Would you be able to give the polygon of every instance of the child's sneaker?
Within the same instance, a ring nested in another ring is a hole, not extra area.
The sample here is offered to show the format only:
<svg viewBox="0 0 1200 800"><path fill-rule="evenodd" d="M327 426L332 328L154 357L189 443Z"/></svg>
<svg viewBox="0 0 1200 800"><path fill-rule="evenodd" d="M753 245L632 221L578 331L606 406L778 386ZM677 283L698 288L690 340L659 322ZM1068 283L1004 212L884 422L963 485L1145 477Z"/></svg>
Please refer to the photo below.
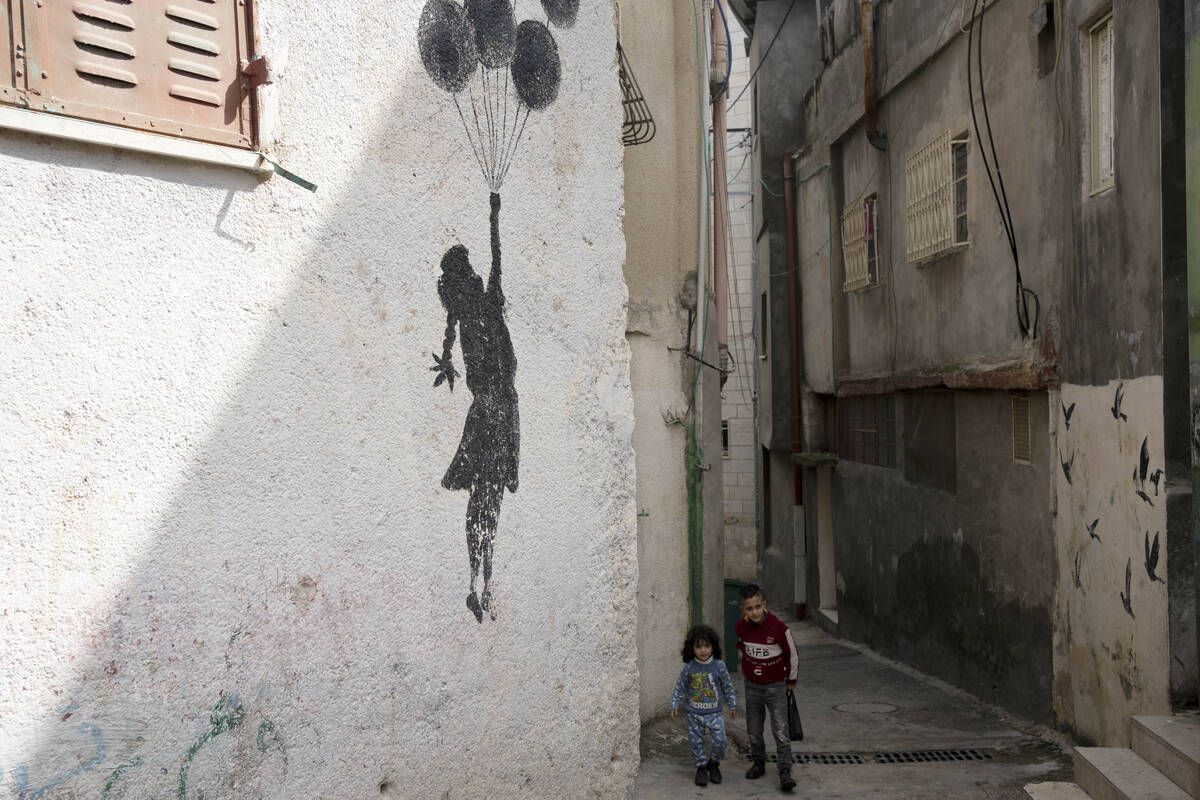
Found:
<svg viewBox="0 0 1200 800"><path fill-rule="evenodd" d="M697 768L695 778L695 784L702 787L707 785L709 781L709 774L707 766L701 766Z"/></svg>
<svg viewBox="0 0 1200 800"><path fill-rule="evenodd" d="M780 778L780 787L782 791L790 791L796 787L796 782L792 777L789 769L785 768L780 770L779 776Z"/></svg>
<svg viewBox="0 0 1200 800"><path fill-rule="evenodd" d="M708 776L709 780L712 784L720 784L722 781L722 776L719 767L719 763L714 760L710 760L707 765Z"/></svg>
<svg viewBox="0 0 1200 800"><path fill-rule="evenodd" d="M752 780L763 776L766 771L764 761L755 760L749 770L745 773L745 777Z"/></svg>

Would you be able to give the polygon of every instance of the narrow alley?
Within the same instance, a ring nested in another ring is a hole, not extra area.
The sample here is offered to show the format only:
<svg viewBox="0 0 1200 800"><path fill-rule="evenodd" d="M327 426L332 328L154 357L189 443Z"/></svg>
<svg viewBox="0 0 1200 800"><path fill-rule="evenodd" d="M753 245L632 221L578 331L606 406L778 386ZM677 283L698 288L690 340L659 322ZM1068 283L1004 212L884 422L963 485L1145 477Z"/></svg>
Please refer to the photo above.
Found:
<svg viewBox="0 0 1200 800"><path fill-rule="evenodd" d="M891 800L931 800L938 798L993 800L1026 798L1023 788L1027 783L1070 779L1071 759L1060 749L1068 740L1044 727L1027 723L947 685L824 632L810 623L789 621L800 654L797 696L806 738L793 744L795 788L792 796L816 800L839 798L887 798ZM743 776L749 765L744 716L726 720L731 750L722 766L723 784L696 787L682 719L656 722L643 729L640 768L634 791L635 800L669 800L686 797L780 797L774 763L769 763L767 775L751 782ZM733 674L740 698L744 696L740 674ZM768 753L773 753L772 739L767 733Z"/></svg>

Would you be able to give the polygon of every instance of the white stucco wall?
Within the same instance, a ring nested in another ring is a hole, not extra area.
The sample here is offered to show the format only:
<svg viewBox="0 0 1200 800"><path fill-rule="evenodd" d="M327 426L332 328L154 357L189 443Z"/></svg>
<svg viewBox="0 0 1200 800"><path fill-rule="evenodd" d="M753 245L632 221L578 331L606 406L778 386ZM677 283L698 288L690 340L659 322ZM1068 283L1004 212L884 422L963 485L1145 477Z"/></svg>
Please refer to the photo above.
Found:
<svg viewBox="0 0 1200 800"><path fill-rule="evenodd" d="M486 280L489 194L467 149L456 108L423 71L415 37L421 3L337 5L306 0L259 0L263 45L279 72L268 98L273 151L289 168L320 185L314 195L278 178L262 183L247 173L0 132L1 237L0 498L0 797L253 797L284 798L625 796L637 763L638 684L635 665L636 520L623 261L620 112L611 6L583 3L573 29L555 29L563 76L555 105L532 116L503 190L500 220L508 326L516 354L521 427L520 490L503 498L495 554L496 619L479 624L467 609L466 492L441 489L472 398L464 383L433 388L430 352L440 352L447 317L435 290L441 254L461 242ZM538 2L517 0L517 19L546 19Z"/></svg>
<svg viewBox="0 0 1200 800"><path fill-rule="evenodd" d="M1057 448L1053 491L1057 509L1055 523L1059 566L1055 636L1054 672L1055 714L1080 738L1107 746L1128 747L1130 717L1136 714L1170 714L1168 691L1166 520L1166 489L1162 419L1162 376L1149 376L1100 386L1064 385L1058 398L1051 397L1054 437ZM1140 475L1143 441L1148 455L1144 484ZM1156 537L1159 543L1156 563L1151 555ZM1153 580L1147 563L1154 563Z"/></svg>

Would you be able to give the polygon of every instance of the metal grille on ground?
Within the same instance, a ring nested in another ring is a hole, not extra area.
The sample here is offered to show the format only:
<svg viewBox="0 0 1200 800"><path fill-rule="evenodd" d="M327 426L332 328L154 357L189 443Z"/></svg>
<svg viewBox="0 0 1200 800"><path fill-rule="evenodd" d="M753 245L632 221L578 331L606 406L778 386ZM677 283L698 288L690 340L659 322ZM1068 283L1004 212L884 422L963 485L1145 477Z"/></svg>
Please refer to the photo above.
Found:
<svg viewBox="0 0 1200 800"><path fill-rule="evenodd" d="M855 765L878 764L898 764L975 761L991 760L995 757L992 751L977 749L941 749L929 750L862 753L793 753L793 763L803 765ZM773 754L769 754L766 761L776 762L778 758ZM742 751L742 756L749 760L749 751Z"/></svg>

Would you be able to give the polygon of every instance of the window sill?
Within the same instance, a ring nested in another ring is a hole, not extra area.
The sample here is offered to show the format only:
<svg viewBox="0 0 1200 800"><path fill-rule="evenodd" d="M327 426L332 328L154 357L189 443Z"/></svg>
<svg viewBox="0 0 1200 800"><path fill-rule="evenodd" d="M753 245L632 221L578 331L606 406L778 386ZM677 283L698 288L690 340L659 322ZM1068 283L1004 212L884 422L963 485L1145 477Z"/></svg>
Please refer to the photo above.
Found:
<svg viewBox="0 0 1200 800"><path fill-rule="evenodd" d="M9 106L0 106L0 129L14 130L145 153L247 170L268 175L274 171L273 165L257 152L208 143L176 138L44 112L26 110Z"/></svg>

